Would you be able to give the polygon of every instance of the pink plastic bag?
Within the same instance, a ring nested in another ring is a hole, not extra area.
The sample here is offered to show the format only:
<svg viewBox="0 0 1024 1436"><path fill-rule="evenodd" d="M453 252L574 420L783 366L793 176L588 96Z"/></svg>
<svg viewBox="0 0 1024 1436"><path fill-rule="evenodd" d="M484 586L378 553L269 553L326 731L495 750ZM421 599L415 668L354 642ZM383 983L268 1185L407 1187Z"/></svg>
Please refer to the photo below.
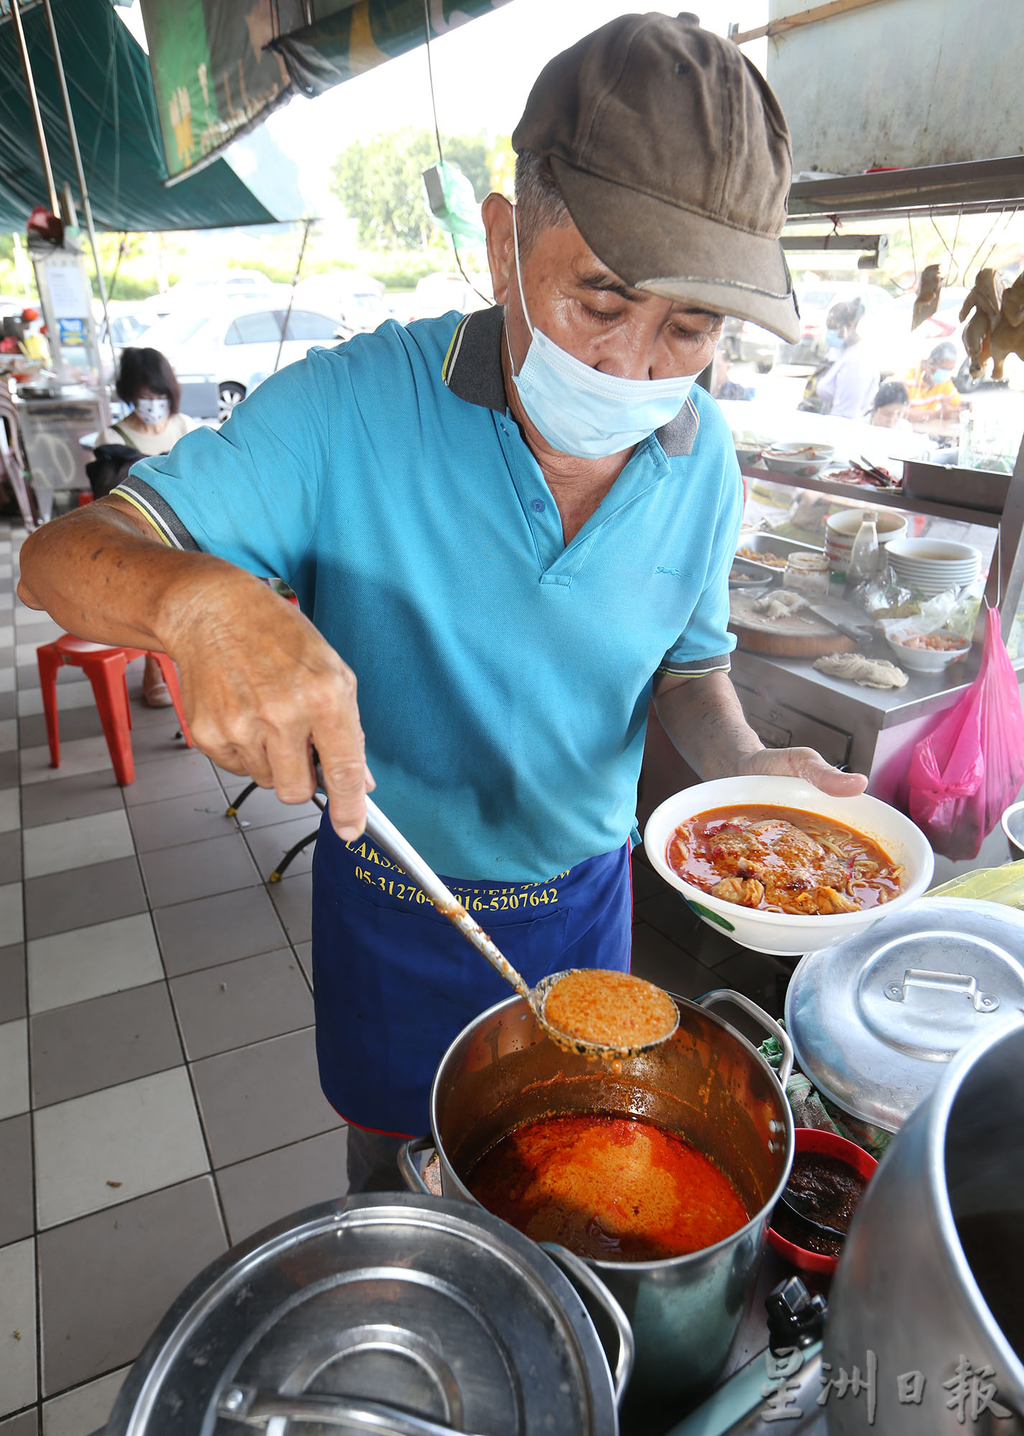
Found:
<svg viewBox="0 0 1024 1436"><path fill-rule="evenodd" d="M1001 637L999 611L992 607L987 614L983 654L977 679L929 735L914 747L909 769L909 814L927 835L935 851L953 860L977 857L985 837L999 821L1002 811L1015 801L1024 781L1024 720L1017 678Z"/></svg>

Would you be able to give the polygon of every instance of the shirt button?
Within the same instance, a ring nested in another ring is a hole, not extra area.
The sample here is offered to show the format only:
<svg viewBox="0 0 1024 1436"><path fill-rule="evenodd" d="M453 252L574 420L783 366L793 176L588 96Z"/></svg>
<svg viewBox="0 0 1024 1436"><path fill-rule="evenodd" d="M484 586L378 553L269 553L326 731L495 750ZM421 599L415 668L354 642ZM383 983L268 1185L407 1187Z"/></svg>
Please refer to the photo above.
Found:
<svg viewBox="0 0 1024 1436"><path fill-rule="evenodd" d="M534 512L538 514L545 512L546 506L545 501L541 499L536 499L531 502L531 507Z"/></svg>

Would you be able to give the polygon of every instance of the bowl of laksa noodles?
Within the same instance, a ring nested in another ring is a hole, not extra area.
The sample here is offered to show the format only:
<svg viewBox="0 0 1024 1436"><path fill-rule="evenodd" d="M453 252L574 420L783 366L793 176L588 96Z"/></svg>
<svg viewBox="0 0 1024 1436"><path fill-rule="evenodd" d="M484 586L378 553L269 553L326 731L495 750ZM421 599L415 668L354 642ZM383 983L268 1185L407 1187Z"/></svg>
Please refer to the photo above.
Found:
<svg viewBox="0 0 1024 1436"><path fill-rule="evenodd" d="M923 894L933 874L933 852L924 834L899 811L867 794L845 799L827 795L802 779L779 776L743 776L698 784L669 798L652 813L645 830L644 845L651 864L703 920L750 949L778 955L801 955L843 940Z"/></svg>

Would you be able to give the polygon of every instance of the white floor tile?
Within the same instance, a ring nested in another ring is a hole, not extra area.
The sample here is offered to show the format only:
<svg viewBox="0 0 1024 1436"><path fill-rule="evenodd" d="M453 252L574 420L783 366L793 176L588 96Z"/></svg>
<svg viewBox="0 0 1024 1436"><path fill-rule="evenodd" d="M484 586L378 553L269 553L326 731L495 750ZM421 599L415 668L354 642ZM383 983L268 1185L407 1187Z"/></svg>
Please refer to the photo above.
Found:
<svg viewBox="0 0 1024 1436"><path fill-rule="evenodd" d="M22 941L24 934L22 884L18 882L0 886L0 947L16 943Z"/></svg>
<svg viewBox="0 0 1024 1436"><path fill-rule="evenodd" d="M15 633L19 644L29 644L33 646L51 642L64 635L65 630L45 613L23 609L15 612Z"/></svg>
<svg viewBox="0 0 1024 1436"><path fill-rule="evenodd" d="M101 771L112 766L104 736L61 742L60 766L56 769L50 766L49 747L45 745L23 749L21 755L22 785Z"/></svg>
<svg viewBox="0 0 1024 1436"><path fill-rule="evenodd" d="M187 1070L180 1067L39 1110L34 1117L38 1225L48 1227L184 1180L208 1170L207 1157Z"/></svg>
<svg viewBox="0 0 1024 1436"><path fill-rule="evenodd" d="M29 1011L35 1013L161 980L163 972L151 919L148 914L139 914L47 937L30 940L27 945L29 996Z"/></svg>
<svg viewBox="0 0 1024 1436"><path fill-rule="evenodd" d="M43 1403L43 1436L88 1436L103 1429L107 1423L114 1402L131 1367L126 1366Z"/></svg>
<svg viewBox="0 0 1024 1436"><path fill-rule="evenodd" d="M0 790L0 833L13 831L20 826L20 794L17 788Z"/></svg>
<svg viewBox="0 0 1024 1436"><path fill-rule="evenodd" d="M7 692L14 691L15 687L15 669L11 667L0 668L0 692Z"/></svg>
<svg viewBox="0 0 1024 1436"><path fill-rule="evenodd" d="M0 720L0 752L14 751L17 747L17 723L15 719Z"/></svg>
<svg viewBox="0 0 1024 1436"><path fill-rule="evenodd" d="M0 1416L37 1400L35 1244L32 1238L0 1248Z"/></svg>
<svg viewBox="0 0 1024 1436"><path fill-rule="evenodd" d="M72 709L93 706L95 701L91 683L84 679L80 681L62 681L57 684L58 713ZM44 708L41 687L34 686L17 691L17 707L19 718L44 713Z"/></svg>
<svg viewBox="0 0 1024 1436"><path fill-rule="evenodd" d="M0 624L0 647L10 647L14 642L14 629L13 624L9 623ZM0 577L4 577L2 570L4 565L0 564Z"/></svg>
<svg viewBox="0 0 1024 1436"><path fill-rule="evenodd" d="M14 611L14 619L16 626L54 623L46 609L36 609L30 608L19 600Z"/></svg>
<svg viewBox="0 0 1024 1436"><path fill-rule="evenodd" d="M38 636L34 636L31 641L26 641L25 630L18 629L17 634L18 641L15 645L15 661L18 666L37 664L37 648L52 641L54 637L59 637L63 630L57 630L52 634L38 630ZM30 628L29 633L34 633Z"/></svg>
<svg viewBox="0 0 1024 1436"><path fill-rule="evenodd" d="M0 1025L0 1120L29 1111L27 1020L23 1018ZM2 1340L2 1328L0 1328L0 1340Z"/></svg>
<svg viewBox="0 0 1024 1436"><path fill-rule="evenodd" d="M127 816L123 808L109 812L72 819L26 829L23 835L24 877L29 879L114 859L132 856L135 850Z"/></svg>

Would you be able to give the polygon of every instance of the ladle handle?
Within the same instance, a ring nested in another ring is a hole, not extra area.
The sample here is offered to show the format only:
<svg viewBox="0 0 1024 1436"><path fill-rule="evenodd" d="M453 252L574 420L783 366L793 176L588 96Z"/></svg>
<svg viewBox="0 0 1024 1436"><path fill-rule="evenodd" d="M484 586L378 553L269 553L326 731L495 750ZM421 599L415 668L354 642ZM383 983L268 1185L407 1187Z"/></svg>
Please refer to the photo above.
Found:
<svg viewBox="0 0 1024 1436"><path fill-rule="evenodd" d="M718 1003L730 1002L739 1007L755 1020L766 1028L770 1034L776 1038L783 1050L778 1073L779 1082L784 1091L792 1073L795 1057L792 1041L783 1027L757 1004L743 994L730 989L716 989L706 994L697 1000L700 1007L710 1007Z"/></svg>
<svg viewBox="0 0 1024 1436"><path fill-rule="evenodd" d="M510 985L524 997L528 997L529 987L463 905L368 795L366 802L366 832L371 839L386 851L419 886L439 912L450 920Z"/></svg>

